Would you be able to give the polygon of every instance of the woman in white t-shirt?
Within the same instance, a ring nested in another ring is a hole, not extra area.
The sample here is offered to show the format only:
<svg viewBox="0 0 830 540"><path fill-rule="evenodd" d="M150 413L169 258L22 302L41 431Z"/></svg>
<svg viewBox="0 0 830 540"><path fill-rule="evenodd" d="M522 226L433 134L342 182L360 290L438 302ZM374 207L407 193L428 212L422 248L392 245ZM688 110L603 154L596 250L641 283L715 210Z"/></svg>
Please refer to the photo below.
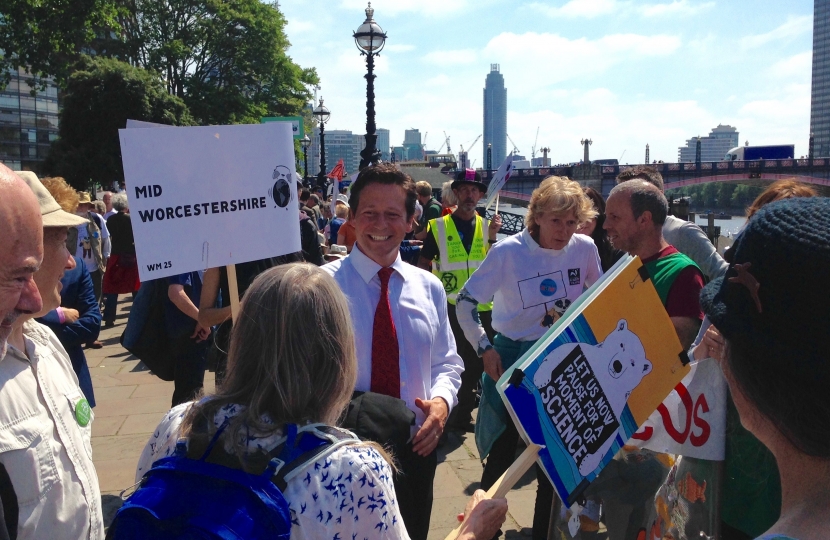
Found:
<svg viewBox="0 0 830 540"><path fill-rule="evenodd" d="M314 425L334 425L349 401L358 375L354 339L347 301L332 277L311 264L295 263L269 269L258 276L247 291L232 331L226 379L218 392L199 401L181 404L165 415L141 454L135 477L140 480L156 460L173 454L179 437L187 437L189 448L204 448L219 430L223 430L216 445L224 450L218 462L246 464L251 468L262 462L261 473L268 460L262 457L284 443L289 424L296 424L303 431ZM289 475L283 493L291 511L291 539L356 538L409 539L397 503L389 455L377 444L366 442L332 446L333 450ZM492 538L506 517L506 500L480 500L484 492L477 492L468 506L469 517L459 538Z"/></svg>
<svg viewBox="0 0 830 540"><path fill-rule="evenodd" d="M602 273L597 247L589 236L574 234L578 226L596 217L597 212L579 184L566 178L553 176L545 179L532 194L526 218L526 229L494 245L481 265L472 275L458 294L457 317L466 337L483 359L485 373L482 377L482 395L476 422L476 441L481 457L488 457L481 483L483 489L488 489L513 462L519 435L496 390L495 381L553 325L588 287L598 280ZM546 476L537 466L538 487L533 532L534 538L546 538L553 493L553 489ZM493 301L492 324L497 333L495 343L491 343L478 319L476 305Z"/></svg>

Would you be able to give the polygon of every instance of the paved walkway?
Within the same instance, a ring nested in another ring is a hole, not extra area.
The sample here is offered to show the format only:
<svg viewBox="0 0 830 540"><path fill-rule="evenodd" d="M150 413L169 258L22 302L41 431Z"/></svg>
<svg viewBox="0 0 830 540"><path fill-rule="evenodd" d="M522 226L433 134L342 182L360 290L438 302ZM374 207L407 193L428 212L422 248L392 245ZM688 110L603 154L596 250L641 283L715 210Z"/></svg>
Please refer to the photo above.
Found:
<svg viewBox="0 0 830 540"><path fill-rule="evenodd" d="M138 457L146 442L162 417L170 408L173 389L173 383L162 381L150 373L144 365L120 346L119 338L123 331L130 303L128 296L122 295L115 328L101 330L100 339L105 346L98 350L87 349L86 354L91 373L97 403L92 432L93 457L99 478L107 526L121 503L119 493L133 484ZM446 444L439 451L439 461L434 484L434 499L429 540L442 540L457 523L455 517L464 507L471 493L477 488L482 468L472 435L451 433ZM536 483L532 469L508 496L510 511L504 528L506 538L522 538L529 534L532 521ZM214 384L213 373L207 373L205 392L212 392Z"/></svg>

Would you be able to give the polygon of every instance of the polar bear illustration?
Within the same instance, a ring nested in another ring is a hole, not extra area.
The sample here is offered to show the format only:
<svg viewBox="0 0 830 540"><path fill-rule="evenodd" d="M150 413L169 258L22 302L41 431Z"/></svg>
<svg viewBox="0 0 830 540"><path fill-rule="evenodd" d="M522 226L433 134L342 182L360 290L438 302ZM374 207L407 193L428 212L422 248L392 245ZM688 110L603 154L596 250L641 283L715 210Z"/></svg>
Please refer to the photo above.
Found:
<svg viewBox="0 0 830 540"><path fill-rule="evenodd" d="M646 357L645 350L638 336L628 329L626 319L621 319L611 333L598 345L590 345L583 343L569 343L556 348L546 357L533 377L533 383L541 392L550 385L553 371L576 347L580 347L595 377L606 397L617 423L631 393L648 373L652 372L652 364ZM598 451L584 456L579 463L580 474L586 476L594 471L613 442L615 438L605 433L606 439Z"/></svg>

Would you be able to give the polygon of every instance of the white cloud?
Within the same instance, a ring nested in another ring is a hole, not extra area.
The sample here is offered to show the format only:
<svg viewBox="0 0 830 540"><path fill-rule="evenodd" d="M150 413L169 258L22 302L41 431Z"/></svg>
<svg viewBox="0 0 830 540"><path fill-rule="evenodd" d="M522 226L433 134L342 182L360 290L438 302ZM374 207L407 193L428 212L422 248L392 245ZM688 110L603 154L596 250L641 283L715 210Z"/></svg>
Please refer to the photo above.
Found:
<svg viewBox="0 0 830 540"><path fill-rule="evenodd" d="M408 52L416 49L415 45L407 44L388 44L382 49L386 52Z"/></svg>
<svg viewBox="0 0 830 540"><path fill-rule="evenodd" d="M527 32L523 34L503 33L495 37L485 46L482 57L509 67L511 73L532 74L533 83L514 87L520 96L531 95L540 88L560 82L586 77L599 77L612 66L634 59L672 55L682 44L679 37L666 35L647 36L634 34L620 34L608 35L595 40L581 38L572 40L557 34Z"/></svg>
<svg viewBox="0 0 830 540"><path fill-rule="evenodd" d="M790 40L799 36L812 30L812 16L790 16L787 21L778 27L771 31L766 33L746 36L740 40L741 46L744 50L763 46L771 42L782 40Z"/></svg>
<svg viewBox="0 0 830 540"><path fill-rule="evenodd" d="M616 0L571 0L560 7L553 7L539 2L535 2L527 5L528 8L541 12L551 17L576 18L593 18L598 16L610 14L618 9L621 4Z"/></svg>
<svg viewBox="0 0 830 540"><path fill-rule="evenodd" d="M474 62L478 59L478 52L472 49L461 49L457 50L435 51L428 53L423 57L423 61L428 64L449 66L470 64Z"/></svg>
<svg viewBox="0 0 830 540"><path fill-rule="evenodd" d="M639 9L642 14L648 17L669 15L674 17L695 15L708 10L715 6L714 2L706 2L694 4L686 0L675 0L670 3L661 3L641 6Z"/></svg>
<svg viewBox="0 0 830 540"><path fill-rule="evenodd" d="M414 12L427 17L442 17L449 13L470 9L470 3L466 0L372 0L372 7L375 11L374 19L383 27L382 19L386 16L396 16L403 13ZM340 5L343 9L352 10L362 15L367 6L367 0L342 0ZM355 28L366 18L362 19L355 24Z"/></svg>
<svg viewBox="0 0 830 540"><path fill-rule="evenodd" d="M792 81L799 81L808 83L811 81L812 65L812 51L806 51L781 60L769 67L768 74L772 77Z"/></svg>
<svg viewBox="0 0 830 540"><path fill-rule="evenodd" d="M539 2L534 2L526 5L526 7L554 18L593 18L618 12L635 13L648 17L669 16L675 17L690 16L706 11L714 7L715 3L711 1L699 3L693 3L688 0L674 0L668 3L642 4L631 1L609 0L571 0L560 7L555 7Z"/></svg>

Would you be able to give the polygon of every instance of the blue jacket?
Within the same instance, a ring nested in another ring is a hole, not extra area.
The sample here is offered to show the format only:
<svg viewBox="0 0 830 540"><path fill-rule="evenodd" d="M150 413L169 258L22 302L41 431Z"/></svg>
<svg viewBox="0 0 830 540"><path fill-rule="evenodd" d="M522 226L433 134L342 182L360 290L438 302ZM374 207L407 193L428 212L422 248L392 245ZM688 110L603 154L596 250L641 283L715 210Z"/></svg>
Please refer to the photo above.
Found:
<svg viewBox="0 0 830 540"><path fill-rule="evenodd" d="M53 310L37 320L49 327L57 336L69 355L75 372L78 377L80 386L91 407L95 407L95 403L91 377L83 349L83 345L98 338L102 316L95 295L91 277L83 261L75 256L76 268L65 272L61 282L63 286L61 293L61 307L79 310L79 320L69 324L61 324L57 311Z"/></svg>

